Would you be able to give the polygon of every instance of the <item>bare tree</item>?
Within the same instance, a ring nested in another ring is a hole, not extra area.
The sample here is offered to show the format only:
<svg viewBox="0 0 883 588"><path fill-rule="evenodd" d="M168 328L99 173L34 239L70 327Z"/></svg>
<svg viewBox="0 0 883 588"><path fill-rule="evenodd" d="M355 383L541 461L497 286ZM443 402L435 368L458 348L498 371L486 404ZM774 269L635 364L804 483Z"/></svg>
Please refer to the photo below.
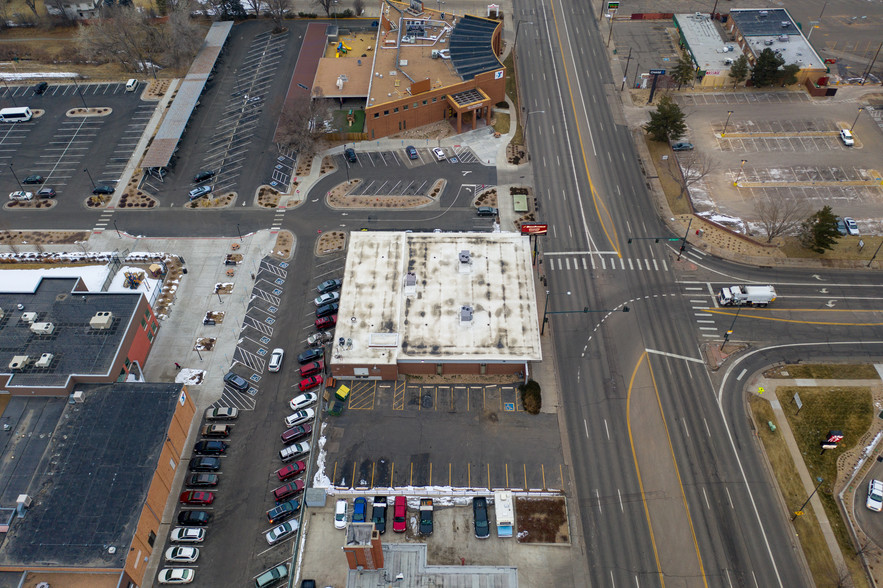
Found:
<svg viewBox="0 0 883 588"><path fill-rule="evenodd" d="M253 10L256 17L260 16L261 9L264 3L262 0L247 0L248 7Z"/></svg>
<svg viewBox="0 0 883 588"><path fill-rule="evenodd" d="M276 139L278 144L295 151L299 157L309 157L315 154L317 141L322 134L323 122L328 115L328 111L323 98L313 99L306 93L301 93L293 101L285 106L280 116Z"/></svg>
<svg viewBox="0 0 883 588"><path fill-rule="evenodd" d="M182 2L167 4L169 18L165 28L166 47L164 64L174 68L181 68L191 60L201 46L203 38L202 29L190 16L191 7L189 2Z"/></svg>
<svg viewBox="0 0 883 588"><path fill-rule="evenodd" d="M766 243L771 243L774 238L790 232L798 227L808 214L803 203L793 199L777 198L770 198L758 201L754 208L767 239Z"/></svg>
<svg viewBox="0 0 883 588"><path fill-rule="evenodd" d="M35 0L24 0L25 3L28 7L33 13L35 18L39 18L38 12L37 11L35 7Z"/></svg>
<svg viewBox="0 0 883 588"><path fill-rule="evenodd" d="M851 588L854 586L849 569L842 563L834 567L831 568L828 575L831 581L830 587L838 588Z"/></svg>
<svg viewBox="0 0 883 588"><path fill-rule="evenodd" d="M273 21L274 23L274 32L280 32L283 30L282 23L283 18L291 11L291 0L267 0L266 3L268 7L268 13Z"/></svg>
<svg viewBox="0 0 883 588"><path fill-rule="evenodd" d="M353 0L353 6L354 12L357 17L362 15L364 11L364 0Z"/></svg>
<svg viewBox="0 0 883 588"><path fill-rule="evenodd" d="M326 12L326 16L330 16L331 12L331 8L335 0L313 0L313 4L321 8Z"/></svg>
<svg viewBox="0 0 883 588"><path fill-rule="evenodd" d="M680 191L679 198L685 197L692 186L704 179L711 172L715 163L712 158L703 153L695 153L690 156L682 159L676 158L680 174L670 166L667 169L669 175L680 185Z"/></svg>

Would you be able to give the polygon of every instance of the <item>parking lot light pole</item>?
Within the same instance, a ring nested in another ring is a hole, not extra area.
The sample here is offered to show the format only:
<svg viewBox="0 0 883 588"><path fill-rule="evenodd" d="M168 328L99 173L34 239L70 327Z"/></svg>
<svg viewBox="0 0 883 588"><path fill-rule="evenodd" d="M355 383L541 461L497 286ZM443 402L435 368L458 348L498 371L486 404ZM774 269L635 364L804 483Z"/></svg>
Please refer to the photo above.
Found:
<svg viewBox="0 0 883 588"><path fill-rule="evenodd" d="M73 80L77 88L77 92L79 95L83 104L84 108L88 109L88 107L86 103L80 87L75 78Z"/></svg>
<svg viewBox="0 0 883 588"><path fill-rule="evenodd" d="M723 130L721 134L721 137L725 137L726 131L730 118L733 113L731 110L726 112L728 112L728 114Z"/></svg>
<svg viewBox="0 0 883 588"><path fill-rule="evenodd" d="M88 172L88 168L84 168L83 172L84 171L86 173L90 180L93 186L93 190L97 189L96 188L96 185L89 171Z"/></svg>
<svg viewBox="0 0 883 588"><path fill-rule="evenodd" d="M10 163L9 166L12 173L15 179L18 184L21 191L25 191L22 185L14 171L12 163Z"/></svg>
<svg viewBox="0 0 883 588"><path fill-rule="evenodd" d="M849 130L850 130L851 133L853 129L856 124L861 113L864 109L863 107L859 107L858 110L856 117Z"/></svg>
<svg viewBox="0 0 883 588"><path fill-rule="evenodd" d="M237 230L237 232L239 236L240 241L244 240L243 239L241 232L239 223L236 224Z"/></svg>
<svg viewBox="0 0 883 588"><path fill-rule="evenodd" d="M871 267L872 262L874 261L881 248L882 246L883 248L883 241L881 241L874 253L872 257L869 261L867 267Z"/></svg>

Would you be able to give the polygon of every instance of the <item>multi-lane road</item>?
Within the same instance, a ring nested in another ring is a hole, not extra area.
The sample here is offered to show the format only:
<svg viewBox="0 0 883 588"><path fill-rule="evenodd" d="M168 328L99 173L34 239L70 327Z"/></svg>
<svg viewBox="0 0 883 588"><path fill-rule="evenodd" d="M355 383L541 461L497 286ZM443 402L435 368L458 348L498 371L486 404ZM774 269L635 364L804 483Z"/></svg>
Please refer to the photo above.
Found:
<svg viewBox="0 0 883 588"><path fill-rule="evenodd" d="M652 239L628 241L628 237L674 236L661 224L623 114L603 39L589 3L515 1L515 19L523 21L518 44L532 49L519 52L517 65L536 187L551 232L542 240L550 310L591 309L596 313L551 315L550 324L558 361L569 453L586 554L586 572L592 586L794 586L811 584L791 526L780 499L750 433L744 403L742 376L772 362L798 358L861 355L871 358L881 350L866 326L859 326L878 305L879 280L874 275L830 271L751 268L711 258L691 250L678 262L676 247ZM715 307L711 293L725 284L747 281L776 282L781 298L772 309L735 312ZM739 360L740 371L710 372L703 358L703 344L717 344L732 326L732 340L746 341L763 350Z"/></svg>

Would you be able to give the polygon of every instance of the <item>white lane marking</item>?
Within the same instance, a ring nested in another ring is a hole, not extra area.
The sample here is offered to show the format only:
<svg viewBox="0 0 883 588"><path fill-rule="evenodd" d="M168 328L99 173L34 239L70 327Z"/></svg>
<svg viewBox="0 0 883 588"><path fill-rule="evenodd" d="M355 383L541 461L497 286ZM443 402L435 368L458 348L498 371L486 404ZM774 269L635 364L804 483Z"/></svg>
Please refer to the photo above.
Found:
<svg viewBox="0 0 883 588"><path fill-rule="evenodd" d="M690 435L685 420L681 420L686 435L689 439L690 437Z"/></svg>
<svg viewBox="0 0 883 588"><path fill-rule="evenodd" d="M703 363L703 359L693 358L686 356L650 349L645 349L645 352L664 356L677 359L699 363Z"/></svg>
<svg viewBox="0 0 883 588"><path fill-rule="evenodd" d="M706 418L703 418L703 420L706 430L707 435L710 439L711 435L710 430Z"/></svg>
<svg viewBox="0 0 883 588"><path fill-rule="evenodd" d="M586 419L584 419L584 425L586 437L589 438L589 433L588 431Z"/></svg>
<svg viewBox="0 0 883 588"><path fill-rule="evenodd" d="M741 381L741 380L747 372L747 369L743 369L736 378L737 381Z"/></svg>
<svg viewBox="0 0 883 588"><path fill-rule="evenodd" d="M609 431L608 424L605 418L604 420L605 428L608 440L610 440L610 436Z"/></svg>
<svg viewBox="0 0 883 588"><path fill-rule="evenodd" d="M618 487L617 491L619 499L620 506L621 508L621 512L624 512L624 507L621 495L621 492L619 488Z"/></svg>
<svg viewBox="0 0 883 588"><path fill-rule="evenodd" d="M705 499L707 509L710 510L711 510L709 501L706 490L704 487L702 489L703 495Z"/></svg>

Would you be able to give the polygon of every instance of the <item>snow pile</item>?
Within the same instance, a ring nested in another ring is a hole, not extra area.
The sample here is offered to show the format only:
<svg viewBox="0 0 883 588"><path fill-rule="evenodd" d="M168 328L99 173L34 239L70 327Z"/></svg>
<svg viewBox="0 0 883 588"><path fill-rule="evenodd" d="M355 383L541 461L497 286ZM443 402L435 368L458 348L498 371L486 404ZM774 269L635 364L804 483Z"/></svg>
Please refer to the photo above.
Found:
<svg viewBox="0 0 883 588"><path fill-rule="evenodd" d="M192 386L199 385L204 381L205 375L205 370L194 369L190 368L183 368L176 373L175 383L181 383L185 385Z"/></svg>
<svg viewBox="0 0 883 588"><path fill-rule="evenodd" d="M328 423L322 423L320 431L320 437L318 441L319 450L316 463L316 470L313 479L312 487L317 488L321 488L330 489L332 486L331 481L327 476L325 472L326 456L325 446L326 444L326 438L324 435L324 430L327 424Z"/></svg>
<svg viewBox="0 0 883 588"><path fill-rule="evenodd" d="M69 72L19 72L13 73L5 72L0 75L0 79L10 81L43 78L78 78L81 76L77 73Z"/></svg>
<svg viewBox="0 0 883 588"><path fill-rule="evenodd" d="M69 277L81 277L90 292L99 292L110 270L106 265L95 266L84 266L18 270L14 269L2 270L2 280L4 292L31 292L35 291L39 282L42 277L54 278Z"/></svg>

